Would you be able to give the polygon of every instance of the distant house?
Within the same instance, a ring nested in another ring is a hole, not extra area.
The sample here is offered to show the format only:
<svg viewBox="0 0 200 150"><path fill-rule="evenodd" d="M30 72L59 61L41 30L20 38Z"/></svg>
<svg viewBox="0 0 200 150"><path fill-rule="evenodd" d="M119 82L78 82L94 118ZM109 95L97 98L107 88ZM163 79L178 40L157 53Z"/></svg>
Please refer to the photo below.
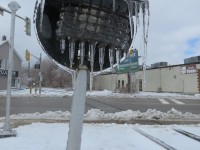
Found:
<svg viewBox="0 0 200 150"><path fill-rule="evenodd" d="M4 36L3 41L0 41L0 90L3 90L7 89L7 72L8 74L7 68L7 64L9 56L9 41L6 40ZM11 84L12 88L20 88L21 85L20 84L21 68L22 60L21 58L15 49L14 48L13 59L13 71L12 80Z"/></svg>

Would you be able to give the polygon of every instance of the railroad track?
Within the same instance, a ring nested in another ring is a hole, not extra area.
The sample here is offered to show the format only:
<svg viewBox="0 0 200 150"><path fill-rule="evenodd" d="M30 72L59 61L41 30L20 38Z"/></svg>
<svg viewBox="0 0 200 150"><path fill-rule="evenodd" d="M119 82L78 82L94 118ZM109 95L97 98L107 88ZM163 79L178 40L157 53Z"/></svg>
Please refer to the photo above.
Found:
<svg viewBox="0 0 200 150"><path fill-rule="evenodd" d="M144 136L154 142L162 147L167 150L178 150L178 149L172 146L158 138L143 131L137 128L133 129L138 133ZM200 142L200 136L194 134L184 130L180 129L172 129L175 131L179 133L184 136L188 137L190 139Z"/></svg>
<svg viewBox="0 0 200 150"><path fill-rule="evenodd" d="M179 133L193 139L198 141L199 143L200 141L200 136L196 135L184 130L180 129L172 129Z"/></svg>

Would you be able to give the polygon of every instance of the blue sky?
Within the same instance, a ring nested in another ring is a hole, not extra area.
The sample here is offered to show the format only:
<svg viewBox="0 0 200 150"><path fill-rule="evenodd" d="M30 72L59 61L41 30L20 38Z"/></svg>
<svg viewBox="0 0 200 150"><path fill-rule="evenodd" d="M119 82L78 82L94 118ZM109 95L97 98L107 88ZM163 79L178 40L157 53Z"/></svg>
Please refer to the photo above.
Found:
<svg viewBox="0 0 200 150"><path fill-rule="evenodd" d="M200 37L196 38L193 38L189 40L188 41L188 45L192 48L196 46L200 41Z"/></svg>
<svg viewBox="0 0 200 150"><path fill-rule="evenodd" d="M167 61L170 65L177 64L181 64L185 58L193 56L200 55L200 21L199 17L200 11L199 7L200 5L200 0L150 0L150 9L151 13L149 34L148 53L147 64L149 65L156 62ZM40 46L37 41L35 34L34 28L32 28L32 36L28 37L24 32L24 22L18 19L17 18L16 23L15 46L18 52L22 57L25 61L24 54L26 49L29 49L33 54L37 56L41 53L45 56L45 54ZM33 13L36 0L15 0L21 5L21 9L16 13L24 17L27 16L33 19ZM0 16L0 37L6 35L9 39L10 21L10 15L4 13L4 16ZM12 0L1 0L0 5L8 9L7 4ZM135 44L135 48L140 49L140 45ZM140 50L138 55L142 56L142 50Z"/></svg>
<svg viewBox="0 0 200 150"><path fill-rule="evenodd" d="M196 50L199 50L200 51L199 47L198 46L199 42L200 44L200 37L196 37L198 38L193 38L188 40L187 42L188 46L188 48L185 52L185 57L188 57L195 56L196 52ZM200 56L200 53L199 54Z"/></svg>

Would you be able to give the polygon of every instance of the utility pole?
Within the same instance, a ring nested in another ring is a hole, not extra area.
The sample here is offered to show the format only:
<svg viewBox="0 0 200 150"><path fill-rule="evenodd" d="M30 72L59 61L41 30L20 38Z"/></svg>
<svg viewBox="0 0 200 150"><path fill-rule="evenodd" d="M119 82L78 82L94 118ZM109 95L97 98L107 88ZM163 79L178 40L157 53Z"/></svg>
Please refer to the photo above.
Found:
<svg viewBox="0 0 200 150"><path fill-rule="evenodd" d="M10 105L11 89L12 76L13 64L13 57L14 41L15 24L16 10L17 12L20 8L20 6L17 2L13 1L9 3L8 6L10 8L11 12L11 20L10 37L10 43L9 54L8 71L7 89L7 93L6 106L6 114L5 123L3 129L3 136L16 136L16 132L12 130L12 128L10 126Z"/></svg>
<svg viewBox="0 0 200 150"><path fill-rule="evenodd" d="M38 60L39 62L39 67L36 68L36 65L35 68L35 69L39 69L39 75L38 73L39 79L39 94L41 94L42 89L41 91L42 87L42 79L43 81L41 71L42 58L42 54L40 52L40 57L39 58L32 54L29 54Z"/></svg>
<svg viewBox="0 0 200 150"><path fill-rule="evenodd" d="M32 92L31 93L32 88L31 83L30 70L30 51L27 49L26 48L25 54L25 58L28 63L28 81L29 81L28 85L30 90L30 95Z"/></svg>

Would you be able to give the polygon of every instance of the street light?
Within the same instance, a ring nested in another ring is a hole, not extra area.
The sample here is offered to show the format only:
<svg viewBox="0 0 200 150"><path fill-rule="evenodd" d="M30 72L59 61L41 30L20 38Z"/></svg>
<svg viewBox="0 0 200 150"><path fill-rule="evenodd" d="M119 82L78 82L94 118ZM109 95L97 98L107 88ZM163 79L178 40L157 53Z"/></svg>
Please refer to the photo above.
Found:
<svg viewBox="0 0 200 150"><path fill-rule="evenodd" d="M6 108L6 114L5 123L3 129L3 130L0 135L6 137L12 136L16 136L16 132L10 127L10 105L11 89L12 73L13 57L14 41L15 23L16 11L20 9L21 7L17 2L13 1L9 3L8 6L10 8L11 12L11 20L10 37L10 42L9 53L8 70L8 74L7 87L7 91Z"/></svg>

